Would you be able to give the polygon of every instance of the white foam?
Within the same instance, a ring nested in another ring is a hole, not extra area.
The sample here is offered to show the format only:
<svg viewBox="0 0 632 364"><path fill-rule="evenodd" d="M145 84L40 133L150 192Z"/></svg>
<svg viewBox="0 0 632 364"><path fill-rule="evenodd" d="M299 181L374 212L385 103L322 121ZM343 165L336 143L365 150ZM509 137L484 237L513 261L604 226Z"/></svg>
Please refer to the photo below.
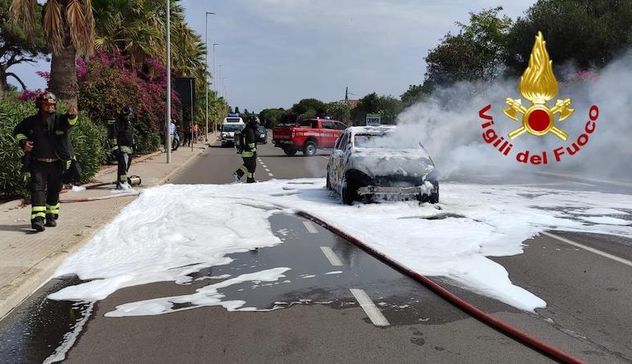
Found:
<svg viewBox="0 0 632 364"><path fill-rule="evenodd" d="M530 310L545 306L545 302L531 293L512 284L505 268L485 257L518 254L522 252L522 242L547 229L590 232L632 236L632 227L627 225L612 225L602 220L585 223L577 215L563 211L586 209L625 209L632 205L632 196L594 192L565 191L531 187L494 186L445 183L441 186L441 210L430 204L420 205L415 201L346 206L340 203L337 196L324 189L324 179L302 179L289 181L278 180L254 184L224 185L166 185L146 190L137 200L128 205L114 221L102 230L78 252L66 260L55 275L75 273L81 278L95 281L67 288L53 294L49 298L93 301L102 299L119 288L157 281L190 282L189 274L214 265L230 263L227 254L280 244L281 240L272 234L268 218L273 212L307 211L365 242L377 250L420 274L446 277L471 290L500 300L521 309ZM163 299L143 302L142 307L123 305L116 315L168 313L172 306ZM228 309L243 309L244 302L223 301L215 294L190 297L198 304L220 304ZM289 195L281 193L289 190L297 192ZM243 229L244 221L248 221L248 229Z"/></svg>

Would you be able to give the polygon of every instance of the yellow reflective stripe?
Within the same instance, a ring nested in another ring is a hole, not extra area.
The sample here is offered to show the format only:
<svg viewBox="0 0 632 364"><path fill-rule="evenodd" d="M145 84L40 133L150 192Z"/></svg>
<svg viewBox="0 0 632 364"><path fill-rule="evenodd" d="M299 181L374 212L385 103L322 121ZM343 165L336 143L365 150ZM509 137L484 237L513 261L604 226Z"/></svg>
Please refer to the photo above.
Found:
<svg viewBox="0 0 632 364"><path fill-rule="evenodd" d="M242 165L240 168L240 169L245 175L248 171L245 165Z"/></svg>
<svg viewBox="0 0 632 364"><path fill-rule="evenodd" d="M72 160L71 162L71 160L67 160L66 163L66 167L64 168L68 169L70 168Z"/></svg>
<svg viewBox="0 0 632 364"><path fill-rule="evenodd" d="M247 178L252 178L254 174L252 173L247 173Z"/></svg>
<svg viewBox="0 0 632 364"><path fill-rule="evenodd" d="M111 148L111 152L112 151L118 150L118 146L115 146Z"/></svg>
<svg viewBox="0 0 632 364"><path fill-rule="evenodd" d="M73 118L69 117L68 118L69 125L73 126L77 123L78 119L78 115L75 115Z"/></svg>
<svg viewBox="0 0 632 364"><path fill-rule="evenodd" d="M109 139L109 143L113 144L111 145L116 145L117 141L118 140L114 138L110 138L112 139Z"/></svg>
<svg viewBox="0 0 632 364"><path fill-rule="evenodd" d="M253 155L253 152L249 151L246 151L242 152L242 157L253 157L254 153Z"/></svg>
<svg viewBox="0 0 632 364"><path fill-rule="evenodd" d="M130 154L132 153L132 148L128 146L121 146L120 149L122 152Z"/></svg>
<svg viewBox="0 0 632 364"><path fill-rule="evenodd" d="M127 182L127 175L121 175L119 178L119 182Z"/></svg>
<svg viewBox="0 0 632 364"><path fill-rule="evenodd" d="M43 219L46 215L45 212L38 212L36 213L32 213L31 218L31 220L37 217L43 217Z"/></svg>
<svg viewBox="0 0 632 364"><path fill-rule="evenodd" d="M46 211L46 207L44 206L33 206L32 208L32 212L37 212Z"/></svg>
<svg viewBox="0 0 632 364"><path fill-rule="evenodd" d="M46 205L46 213L58 214L60 209L60 203L59 203L55 205Z"/></svg>
<svg viewBox="0 0 632 364"><path fill-rule="evenodd" d="M16 140L19 142L22 140L27 139L27 136L23 134L19 133L15 135Z"/></svg>
<svg viewBox="0 0 632 364"><path fill-rule="evenodd" d="M250 143L248 144L250 148L255 148L255 143Z"/></svg>

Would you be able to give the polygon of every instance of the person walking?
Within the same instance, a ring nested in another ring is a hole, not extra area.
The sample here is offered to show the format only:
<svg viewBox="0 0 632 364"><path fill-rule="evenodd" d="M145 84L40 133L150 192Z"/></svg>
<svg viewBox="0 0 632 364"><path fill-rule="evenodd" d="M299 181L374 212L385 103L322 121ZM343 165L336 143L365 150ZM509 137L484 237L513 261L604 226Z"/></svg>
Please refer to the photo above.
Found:
<svg viewBox="0 0 632 364"><path fill-rule="evenodd" d="M25 161L28 161L28 168L31 176L30 185L32 212L31 210L31 227L37 232L45 231L45 227L56 227L60 209L59 196L62 185L62 174L72 157L70 149L69 131L78 121L78 109L73 105L65 115L56 112L56 96L52 93L47 91L38 95L35 102L39 112L24 119L14 128L13 135L25 153Z"/></svg>
<svg viewBox="0 0 632 364"><path fill-rule="evenodd" d="M247 183L252 183L256 182L255 178L256 160L256 134L257 120L254 115L248 118L248 123L238 136L236 131L235 134L235 139L239 141L237 148L242 157L243 162L242 166L233 173L233 178L238 183L245 174Z"/></svg>
<svg viewBox="0 0 632 364"><path fill-rule="evenodd" d="M133 135L133 129L132 122L134 118L133 110L129 105L125 105L121 110L117 118L108 121L108 136L112 149L112 153L116 156L118 164L116 186L116 190L127 190L132 189L128 183L128 178L127 173L130 167L134 144Z"/></svg>

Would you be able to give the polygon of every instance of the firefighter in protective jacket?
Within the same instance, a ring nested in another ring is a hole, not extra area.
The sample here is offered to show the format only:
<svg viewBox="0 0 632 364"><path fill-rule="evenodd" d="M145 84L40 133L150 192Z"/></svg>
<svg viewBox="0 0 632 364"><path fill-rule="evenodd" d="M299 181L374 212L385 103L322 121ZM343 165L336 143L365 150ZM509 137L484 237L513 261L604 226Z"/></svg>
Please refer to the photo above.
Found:
<svg viewBox="0 0 632 364"><path fill-rule="evenodd" d="M132 122L134 115L132 108L126 105L121 110L117 119L112 119L108 121L108 137L111 148L111 152L116 156L118 164L116 187L118 189L126 190L131 188L128 183L128 178L127 173L130 167L134 144L133 137L133 129Z"/></svg>
<svg viewBox="0 0 632 364"><path fill-rule="evenodd" d="M240 181L243 176L246 175L246 183L252 183L256 182L255 178L256 160L256 128L258 122L256 116L253 115L249 117L248 122L240 134L236 134L236 138L239 137L238 150L241 154L243 161L242 166L234 172L233 176L236 181Z"/></svg>
<svg viewBox="0 0 632 364"><path fill-rule="evenodd" d="M70 149L69 132L70 128L76 124L78 111L76 107L69 108L68 113L63 115L56 112L56 96L50 92L45 92L36 97L37 114L27 117L16 126L13 133L15 138L25 152L25 163L31 176L30 185L32 212L31 213L31 226L36 232L45 231L45 226L55 228L60 209L59 196L62 186L62 174L72 157L72 153Z"/></svg>

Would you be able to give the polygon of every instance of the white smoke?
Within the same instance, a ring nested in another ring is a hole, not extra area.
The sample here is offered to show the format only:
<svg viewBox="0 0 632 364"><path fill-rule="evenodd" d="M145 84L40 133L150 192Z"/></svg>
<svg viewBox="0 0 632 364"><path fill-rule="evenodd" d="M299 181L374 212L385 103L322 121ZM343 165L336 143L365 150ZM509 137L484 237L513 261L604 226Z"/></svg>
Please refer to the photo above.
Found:
<svg viewBox="0 0 632 364"><path fill-rule="evenodd" d="M632 112L632 51L611 63L592 77L559 83L559 90L556 99L572 98L571 107L576 110L567 120L554 122L556 126L569 134L568 140L564 141L551 133L539 138L526 133L512 140L513 148L507 157L490 145L484 142L482 136L484 129L480 126L485 120L479 118L479 110L489 104L493 107L486 114L493 116L495 133L507 139L507 133L521 125L503 114L506 98L522 98L518 89L519 79L497 81L493 83L461 83L450 88L437 90L428 99L405 110L398 118L398 139L409 139L420 140L433 158L442 178L475 173L504 175L513 171L563 171L592 176L623 178L632 176L632 124L629 120ZM595 130L589 137L589 141L574 155L563 154L559 163L554 160L552 150L561 146L570 146L583 131L591 105L597 105L600 111ZM517 162L515 158L517 153L524 150L539 154L547 150L548 165L531 165ZM522 99L522 104L528 107L530 101ZM548 102L550 108L555 103L554 99ZM569 75L578 74L574 71L567 70ZM559 75L557 79L568 79Z"/></svg>

